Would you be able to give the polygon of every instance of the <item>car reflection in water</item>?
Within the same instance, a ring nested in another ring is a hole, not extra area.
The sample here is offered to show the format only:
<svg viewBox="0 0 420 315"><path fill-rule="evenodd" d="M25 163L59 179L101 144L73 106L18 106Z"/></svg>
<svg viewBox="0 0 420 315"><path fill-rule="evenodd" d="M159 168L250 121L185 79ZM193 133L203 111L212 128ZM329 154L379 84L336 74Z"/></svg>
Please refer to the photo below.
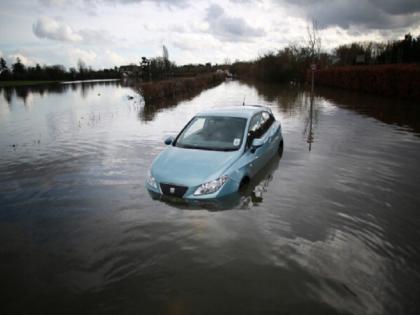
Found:
<svg viewBox="0 0 420 315"><path fill-rule="evenodd" d="M264 198L265 193L269 192L272 179L274 174L278 168L282 155L282 154L273 157L252 179L237 192L221 198L210 200L190 200L164 195L157 194L151 191L148 191L151 197L155 200L159 200L171 206L187 210L196 210L205 209L211 211L220 211L236 209L239 210L244 210L251 209L255 204L262 203Z"/></svg>

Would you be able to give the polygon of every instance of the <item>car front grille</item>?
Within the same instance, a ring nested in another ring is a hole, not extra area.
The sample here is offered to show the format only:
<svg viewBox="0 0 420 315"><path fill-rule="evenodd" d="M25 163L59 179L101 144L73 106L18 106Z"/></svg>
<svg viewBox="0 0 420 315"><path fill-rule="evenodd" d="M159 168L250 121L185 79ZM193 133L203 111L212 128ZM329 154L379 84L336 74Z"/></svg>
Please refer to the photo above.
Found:
<svg viewBox="0 0 420 315"><path fill-rule="evenodd" d="M182 198L188 189L188 187L161 183L160 185L162 193L165 195L169 196L173 196L177 197Z"/></svg>

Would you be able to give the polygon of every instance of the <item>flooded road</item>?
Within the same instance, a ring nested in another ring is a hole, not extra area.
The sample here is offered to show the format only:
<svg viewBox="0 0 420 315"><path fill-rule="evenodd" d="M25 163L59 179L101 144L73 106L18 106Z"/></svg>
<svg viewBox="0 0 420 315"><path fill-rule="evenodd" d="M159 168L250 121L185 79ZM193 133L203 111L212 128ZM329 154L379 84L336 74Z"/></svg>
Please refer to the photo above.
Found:
<svg viewBox="0 0 420 315"><path fill-rule="evenodd" d="M311 114L309 95L297 88L230 81L208 90L191 99L157 106L145 106L132 89L117 82L53 85L0 90L0 314L30 313L191 314L239 314L246 313L283 314L417 314L420 309L420 193L420 110L410 103L319 88ZM196 112L210 107L241 104L245 96L247 104L268 105L282 124L285 145L283 156L275 159L252 181L246 191L219 204L187 204L176 202L153 200L144 188L149 167L154 158L164 147L163 140L166 135L176 134Z"/></svg>

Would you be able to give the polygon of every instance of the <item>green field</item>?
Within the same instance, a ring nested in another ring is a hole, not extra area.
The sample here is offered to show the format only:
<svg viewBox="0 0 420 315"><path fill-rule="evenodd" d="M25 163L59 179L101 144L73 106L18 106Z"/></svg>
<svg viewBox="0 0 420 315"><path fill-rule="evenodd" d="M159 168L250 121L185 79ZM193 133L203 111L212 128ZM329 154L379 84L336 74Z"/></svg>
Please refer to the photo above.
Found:
<svg viewBox="0 0 420 315"><path fill-rule="evenodd" d="M60 81L47 80L45 81L37 81L23 80L21 81L0 81L0 87L4 87L23 86L34 85L52 83L56 83Z"/></svg>

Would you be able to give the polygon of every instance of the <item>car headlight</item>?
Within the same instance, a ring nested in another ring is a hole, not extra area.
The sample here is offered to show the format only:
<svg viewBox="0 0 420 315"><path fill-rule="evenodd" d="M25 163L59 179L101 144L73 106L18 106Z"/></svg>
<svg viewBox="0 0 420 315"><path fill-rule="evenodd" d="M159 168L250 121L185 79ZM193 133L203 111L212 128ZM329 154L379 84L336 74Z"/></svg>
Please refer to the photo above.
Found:
<svg viewBox="0 0 420 315"><path fill-rule="evenodd" d="M229 178L228 176L224 175L215 180L210 181L199 186L194 193L194 195L201 195L213 193L219 190L225 183Z"/></svg>
<svg viewBox="0 0 420 315"><path fill-rule="evenodd" d="M150 170L148 176L147 180L147 184L148 184L152 187L156 189L158 189L157 183L154 177L152 176Z"/></svg>

